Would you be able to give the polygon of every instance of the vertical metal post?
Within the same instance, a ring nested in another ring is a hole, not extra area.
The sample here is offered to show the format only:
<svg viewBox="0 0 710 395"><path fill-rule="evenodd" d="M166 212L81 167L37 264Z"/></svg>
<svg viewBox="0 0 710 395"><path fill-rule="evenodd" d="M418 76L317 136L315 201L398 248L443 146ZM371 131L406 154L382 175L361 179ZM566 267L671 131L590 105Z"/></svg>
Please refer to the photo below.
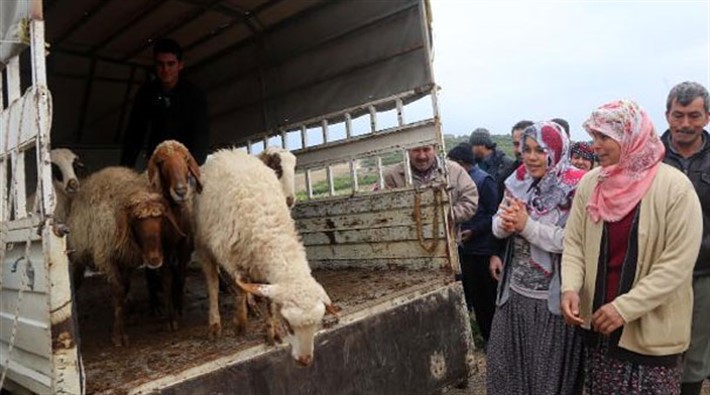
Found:
<svg viewBox="0 0 710 395"><path fill-rule="evenodd" d="M22 129L26 128L22 105L19 109L14 111L17 119L10 116L9 128L5 131L9 134L16 132L9 140L11 147L12 145L11 156L13 177L11 177L12 183L10 186L11 194L11 198L14 203L14 218L16 219L27 216L25 201L26 197L24 153L18 147L23 133ZM21 98L20 73L19 56L15 56L9 62L6 69L8 97L8 107L12 106L14 102ZM32 120L26 120L31 126Z"/></svg>
<svg viewBox="0 0 710 395"><path fill-rule="evenodd" d="M285 129L283 130L282 130L280 134L281 138L281 144L282 148L287 149L288 149L287 144L287 133Z"/></svg>
<svg viewBox="0 0 710 395"><path fill-rule="evenodd" d="M376 110L374 106L369 106L370 122L371 132L374 133L377 131L377 115Z"/></svg>
<svg viewBox="0 0 710 395"><path fill-rule="evenodd" d="M305 173L305 179L307 192L307 196L309 200L313 199L313 192L311 178L311 170L306 168Z"/></svg>
<svg viewBox="0 0 710 395"><path fill-rule="evenodd" d="M345 116L346 139L350 139L352 136L352 119L350 113L346 113Z"/></svg>
<svg viewBox="0 0 710 395"><path fill-rule="evenodd" d="M322 119L321 125L323 141L324 144L330 141L329 136L328 121L324 119L323 121Z"/></svg>
<svg viewBox="0 0 710 395"><path fill-rule="evenodd" d="M396 101L396 107L398 123L399 127L404 125L403 104L401 98L397 98Z"/></svg>
<svg viewBox="0 0 710 395"><path fill-rule="evenodd" d="M302 125L301 128L301 148L306 148L308 145L308 138L307 129L305 125Z"/></svg>
<svg viewBox="0 0 710 395"><path fill-rule="evenodd" d="M405 149L403 152L404 167L405 175L405 185L409 186L413 185L411 166L410 157L409 159L408 151Z"/></svg>
<svg viewBox="0 0 710 395"><path fill-rule="evenodd" d="M250 154L252 153L252 144L251 140L247 140L246 145L247 143L246 149L247 147L247 153Z"/></svg>
<svg viewBox="0 0 710 395"><path fill-rule="evenodd" d="M377 156L376 161L377 166L378 184L379 189L382 190L385 188L384 177L383 171L382 158L379 156Z"/></svg>
<svg viewBox="0 0 710 395"><path fill-rule="evenodd" d="M350 174L352 182L352 192L355 193L359 191L359 183L358 178L357 165L356 167L357 161L354 159L349 161L350 167Z"/></svg>

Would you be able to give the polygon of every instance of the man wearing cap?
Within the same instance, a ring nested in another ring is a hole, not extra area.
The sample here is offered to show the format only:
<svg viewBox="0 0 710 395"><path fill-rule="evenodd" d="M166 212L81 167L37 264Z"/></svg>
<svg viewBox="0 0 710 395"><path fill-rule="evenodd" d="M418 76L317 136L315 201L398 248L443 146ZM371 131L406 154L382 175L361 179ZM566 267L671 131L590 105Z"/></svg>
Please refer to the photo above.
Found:
<svg viewBox="0 0 710 395"><path fill-rule="evenodd" d="M496 149L496 144L492 141L489 130L483 128L477 128L470 134L469 143L472 147L472 151L480 168L492 176L497 184L504 182L504 175L508 169L512 166L513 160L507 156L501 151Z"/></svg>
<svg viewBox="0 0 710 395"><path fill-rule="evenodd" d="M464 169L453 161L446 160L446 164L448 171L449 181L452 188L450 192L453 212L454 212L454 222L458 225L470 219L475 214L478 204L478 192L476 186ZM409 149L408 153L414 187L437 184L445 184L446 182L443 166L436 154L436 150L433 144ZM406 180L404 162L389 169L384 176L385 188L400 188L406 186Z"/></svg>
<svg viewBox="0 0 710 395"><path fill-rule="evenodd" d="M479 195L479 202L478 209L472 219L462 224L461 229L461 242L459 246L459 255L461 266L464 290L468 307L474 310L477 324L483 338L487 342L489 338L495 307L497 283L490 275L488 269L491 255L496 254L498 249L497 239L492 234L492 218L498 208L498 193L496 184L492 177L476 165L470 144L462 143L449 151L447 157L462 166L468 173L476 185Z"/></svg>

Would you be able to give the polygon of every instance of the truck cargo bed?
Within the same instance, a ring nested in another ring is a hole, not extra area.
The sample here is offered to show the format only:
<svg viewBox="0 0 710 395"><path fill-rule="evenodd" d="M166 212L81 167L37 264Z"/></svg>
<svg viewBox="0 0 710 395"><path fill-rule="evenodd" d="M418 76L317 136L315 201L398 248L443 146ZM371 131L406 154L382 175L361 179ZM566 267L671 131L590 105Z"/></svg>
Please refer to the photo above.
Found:
<svg viewBox="0 0 710 395"><path fill-rule="evenodd" d="M230 356L250 351L263 352L265 348L264 319L250 317L250 329L245 336L237 337L233 331L233 297L224 291L220 295L220 308L222 316L223 333L222 338L214 342L207 340L207 320L208 300L202 274L199 270L191 270L188 275L185 299L185 310L178 332L168 332L165 320L150 314L143 271L136 271L131 286L131 306L127 327L130 343L127 347L118 348L113 346L110 339L113 312L110 295L105 278L100 275L87 278L78 292L78 313L82 356L85 368L87 393L121 394L167 376L175 376L213 361L230 360ZM398 296L410 294L422 288L439 288L451 278L442 271L436 270L421 271L354 269L316 270L313 274L329 293L335 304L341 307L341 324L372 313L367 310L386 301L394 301ZM281 358L291 361L287 353L281 353ZM316 355L320 352L317 344Z"/></svg>

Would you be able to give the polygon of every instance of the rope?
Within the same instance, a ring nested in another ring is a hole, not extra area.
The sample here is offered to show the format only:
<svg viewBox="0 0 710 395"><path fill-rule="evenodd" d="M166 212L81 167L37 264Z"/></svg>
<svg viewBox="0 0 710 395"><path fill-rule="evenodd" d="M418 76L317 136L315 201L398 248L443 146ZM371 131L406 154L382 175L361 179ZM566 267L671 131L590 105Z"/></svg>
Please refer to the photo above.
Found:
<svg viewBox="0 0 710 395"><path fill-rule="evenodd" d="M417 237L420 246L428 253L433 253L440 241L438 237L439 223L439 209L441 198L441 188L432 189L433 195L433 212L432 235L431 234L432 241L427 245L424 238L423 231L423 227L421 215L421 196L422 192L419 190L415 190L415 216Z"/></svg>

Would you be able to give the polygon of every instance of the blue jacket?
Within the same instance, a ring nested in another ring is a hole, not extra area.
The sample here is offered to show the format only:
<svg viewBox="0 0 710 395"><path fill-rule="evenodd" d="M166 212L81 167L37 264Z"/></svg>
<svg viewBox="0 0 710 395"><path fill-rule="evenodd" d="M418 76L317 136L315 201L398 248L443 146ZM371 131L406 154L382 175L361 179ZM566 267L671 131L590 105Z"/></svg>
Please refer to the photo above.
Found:
<svg viewBox="0 0 710 395"><path fill-rule="evenodd" d="M492 235L492 218L495 214L499 203L497 186L493 177L475 165L469 172L469 174L476 185L479 193L479 204L475 216L461 225L462 230L471 230L473 234L471 238L463 244L463 249L465 253L476 255L491 255L496 254L499 248L498 240Z"/></svg>

